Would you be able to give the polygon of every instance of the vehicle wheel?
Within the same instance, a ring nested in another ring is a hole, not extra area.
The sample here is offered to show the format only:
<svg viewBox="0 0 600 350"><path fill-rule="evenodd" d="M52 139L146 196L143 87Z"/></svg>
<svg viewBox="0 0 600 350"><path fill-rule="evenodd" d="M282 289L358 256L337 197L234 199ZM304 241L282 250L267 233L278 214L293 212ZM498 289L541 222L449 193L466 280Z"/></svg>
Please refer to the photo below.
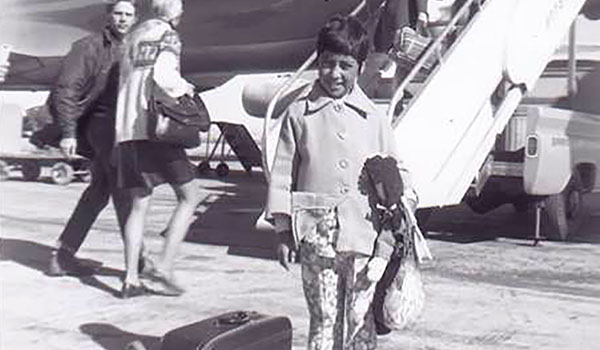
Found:
<svg viewBox="0 0 600 350"><path fill-rule="evenodd" d="M0 160L0 181L4 181L8 179L9 177L9 168L8 164L4 161Z"/></svg>
<svg viewBox="0 0 600 350"><path fill-rule="evenodd" d="M23 178L28 181L34 181L38 179L41 173L41 167L36 161L30 160L21 163L21 171L23 175Z"/></svg>
<svg viewBox="0 0 600 350"><path fill-rule="evenodd" d="M210 164L208 161L203 161L198 164L197 169L198 174L205 174L211 169Z"/></svg>
<svg viewBox="0 0 600 350"><path fill-rule="evenodd" d="M583 188L579 176L574 175L561 193L549 196L545 199L545 214L544 216L546 225L542 227L542 231L550 240L566 240L569 234L575 233L581 224L583 217Z"/></svg>
<svg viewBox="0 0 600 350"><path fill-rule="evenodd" d="M216 168L216 174L220 177L226 177L229 173L229 169L228 165L224 163L220 163Z"/></svg>
<svg viewBox="0 0 600 350"><path fill-rule="evenodd" d="M63 162L60 162L53 165L51 169L51 178L54 183L60 185L65 185L69 183L73 180L74 176L74 171L72 167L68 164Z"/></svg>

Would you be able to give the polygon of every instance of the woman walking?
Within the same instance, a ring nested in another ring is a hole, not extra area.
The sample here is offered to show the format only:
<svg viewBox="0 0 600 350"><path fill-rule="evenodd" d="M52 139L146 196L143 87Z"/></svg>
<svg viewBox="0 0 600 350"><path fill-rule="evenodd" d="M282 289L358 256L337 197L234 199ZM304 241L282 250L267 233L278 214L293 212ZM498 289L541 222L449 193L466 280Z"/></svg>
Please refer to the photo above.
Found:
<svg viewBox="0 0 600 350"><path fill-rule="evenodd" d="M185 95L193 96L194 86L181 77L179 65L181 50L181 44L176 28L183 13L182 0L152 0L153 17L143 23L131 33L126 42L125 54L122 64L116 123L117 159L119 171L119 185L132 193L132 210L125 226L126 246L126 274L122 290L122 299L144 294L146 290L140 281L138 273L139 253L143 239L144 225L154 187L167 182L172 187L177 197L177 204L166 230L166 239L162 252L150 277L162 284L161 294L177 296L185 291L174 282L173 265L177 249L186 234L191 218L199 202L199 186L195 176L195 168L188 159L183 147L152 140L148 132L149 100L153 97L166 101L175 101Z"/></svg>

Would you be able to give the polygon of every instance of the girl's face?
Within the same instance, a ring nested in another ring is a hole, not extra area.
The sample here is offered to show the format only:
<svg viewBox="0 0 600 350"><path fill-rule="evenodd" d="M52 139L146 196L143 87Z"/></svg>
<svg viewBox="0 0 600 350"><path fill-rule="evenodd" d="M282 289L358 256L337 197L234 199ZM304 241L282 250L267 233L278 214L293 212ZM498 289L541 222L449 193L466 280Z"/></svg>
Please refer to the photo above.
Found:
<svg viewBox="0 0 600 350"><path fill-rule="evenodd" d="M349 55L333 53L329 51L323 51L320 55L318 61L318 71L320 84L329 95L334 98L340 98L350 93L357 79L359 71L359 65L355 58Z"/></svg>

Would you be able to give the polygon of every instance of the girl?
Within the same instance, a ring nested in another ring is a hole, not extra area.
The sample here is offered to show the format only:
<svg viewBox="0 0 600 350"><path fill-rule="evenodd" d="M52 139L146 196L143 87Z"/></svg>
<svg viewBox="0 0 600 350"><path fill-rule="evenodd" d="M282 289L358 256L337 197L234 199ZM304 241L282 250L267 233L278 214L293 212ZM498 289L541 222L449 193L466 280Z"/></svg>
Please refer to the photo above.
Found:
<svg viewBox="0 0 600 350"><path fill-rule="evenodd" d="M376 334L371 312L366 315L364 324L350 340L346 325L357 276L362 276L369 257L372 253L377 234L360 172L366 158L375 153L395 155L393 135L389 121L377 112L374 105L356 84L360 68L367 54L369 45L366 31L357 19L350 17L335 16L319 32L317 44L318 64L318 78L307 93L291 104L285 113L271 178L267 208L267 217L273 219L280 239L277 252L281 264L287 268L290 259L299 245L304 291L310 315L308 348L312 350L339 349L376 349ZM416 196L410 185L406 170L400 169L412 201L416 204Z"/></svg>

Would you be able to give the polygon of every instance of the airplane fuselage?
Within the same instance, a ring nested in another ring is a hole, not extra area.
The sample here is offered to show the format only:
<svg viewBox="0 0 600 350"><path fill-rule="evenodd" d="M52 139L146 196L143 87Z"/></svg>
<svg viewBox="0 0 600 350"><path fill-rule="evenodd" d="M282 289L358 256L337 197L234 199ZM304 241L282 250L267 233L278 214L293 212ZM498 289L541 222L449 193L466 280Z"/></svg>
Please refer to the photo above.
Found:
<svg viewBox="0 0 600 350"><path fill-rule="evenodd" d="M184 74L202 87L216 86L238 73L293 70L313 51L316 34L327 18L337 13L349 13L361 0L197 0L186 2L184 16L178 29L183 43L182 68ZM15 61L13 73L7 81L8 85L30 84L41 85L53 83L58 67L56 58L66 54L74 41L103 27L106 6L96 0L37 0L25 2L14 0L6 0L0 19L0 43L11 44L15 53L35 56L37 61L28 64L41 64L40 69L18 69L19 62ZM140 9L142 19L149 16L147 9Z"/></svg>

